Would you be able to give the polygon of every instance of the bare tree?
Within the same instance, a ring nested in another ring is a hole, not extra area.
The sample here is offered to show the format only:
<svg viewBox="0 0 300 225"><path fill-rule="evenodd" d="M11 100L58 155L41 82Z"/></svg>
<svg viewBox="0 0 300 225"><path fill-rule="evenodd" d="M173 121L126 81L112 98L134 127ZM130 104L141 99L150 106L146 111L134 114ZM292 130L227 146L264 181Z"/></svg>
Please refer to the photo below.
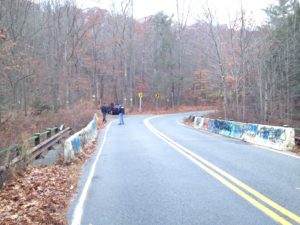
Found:
<svg viewBox="0 0 300 225"><path fill-rule="evenodd" d="M222 58L222 51L220 37L218 36L220 33L219 26L214 17L209 7L205 8L207 9L204 9L206 20L207 25L209 29L209 34L213 42L213 44L217 60L219 71L219 76L222 84L223 94L223 102L224 118L227 119L227 109L228 111L227 104L228 106L227 99L227 90L226 75L224 67L224 62Z"/></svg>

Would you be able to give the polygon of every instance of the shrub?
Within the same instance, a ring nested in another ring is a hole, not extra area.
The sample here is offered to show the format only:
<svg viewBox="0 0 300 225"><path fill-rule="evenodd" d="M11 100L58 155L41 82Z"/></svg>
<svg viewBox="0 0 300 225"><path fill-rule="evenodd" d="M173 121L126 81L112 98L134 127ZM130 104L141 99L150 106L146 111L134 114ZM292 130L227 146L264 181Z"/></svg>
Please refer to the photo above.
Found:
<svg viewBox="0 0 300 225"><path fill-rule="evenodd" d="M51 108L48 103L39 99L37 99L33 102L32 106L32 110L33 110L32 114L35 115L40 115L44 112L46 112L50 110Z"/></svg>

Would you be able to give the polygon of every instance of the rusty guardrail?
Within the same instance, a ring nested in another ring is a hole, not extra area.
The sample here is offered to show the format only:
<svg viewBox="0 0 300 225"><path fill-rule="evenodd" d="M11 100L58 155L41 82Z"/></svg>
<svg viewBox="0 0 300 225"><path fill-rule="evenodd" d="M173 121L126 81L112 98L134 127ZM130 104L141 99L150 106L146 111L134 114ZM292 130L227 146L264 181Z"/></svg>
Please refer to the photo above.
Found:
<svg viewBox="0 0 300 225"><path fill-rule="evenodd" d="M72 129L69 127L65 129L64 129L48 139L40 143L31 149L27 151L25 155L23 156L19 156L15 158L11 161L10 165L13 165L23 160L27 164L34 160L37 156L41 155L44 151L48 150L48 149L59 141L63 138L69 135L69 134Z"/></svg>
<svg viewBox="0 0 300 225"><path fill-rule="evenodd" d="M28 164L45 151L65 137L68 136L72 129L70 127L66 128L62 124L59 128L57 127L51 128L47 128L45 132L41 133L37 133L33 135L33 136L26 140L21 144L15 144L8 147L4 149L0 149L0 157L6 157L4 165L0 165L0 171L5 171L8 167L16 164L22 161L26 165Z"/></svg>

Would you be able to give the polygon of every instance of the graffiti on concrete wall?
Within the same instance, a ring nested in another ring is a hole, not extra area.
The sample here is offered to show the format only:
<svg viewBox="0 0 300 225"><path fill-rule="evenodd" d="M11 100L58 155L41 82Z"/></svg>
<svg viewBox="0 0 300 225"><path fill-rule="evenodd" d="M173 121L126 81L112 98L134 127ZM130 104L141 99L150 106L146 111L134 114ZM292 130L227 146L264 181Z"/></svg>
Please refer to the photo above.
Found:
<svg viewBox="0 0 300 225"><path fill-rule="evenodd" d="M241 137L245 131L246 129L245 124L240 123L236 122L232 122L232 128L231 135L229 135L235 138L241 138Z"/></svg>
<svg viewBox="0 0 300 225"><path fill-rule="evenodd" d="M209 130L210 119L208 118L204 118L203 125L203 129L208 130Z"/></svg>
<svg viewBox="0 0 300 225"><path fill-rule="evenodd" d="M201 117L196 117L195 120L195 124L194 122L195 126L200 127L202 127L201 123L203 120L203 118Z"/></svg>
<svg viewBox="0 0 300 225"><path fill-rule="evenodd" d="M89 143L96 138L97 134L97 126L96 128L97 123L95 122L99 119L95 113L93 120L84 128L71 136L65 140L64 145L64 160L67 161L71 159L76 159L76 155L80 152L82 152L82 148L87 144Z"/></svg>
<svg viewBox="0 0 300 225"><path fill-rule="evenodd" d="M259 130L257 134L260 137L265 140L271 141L274 142L282 142L286 140L285 130L280 128L277 128L262 126Z"/></svg>
<svg viewBox="0 0 300 225"><path fill-rule="evenodd" d="M81 141L79 137L77 137L73 139L72 138L71 143L75 153L78 153L81 149Z"/></svg>
<svg viewBox="0 0 300 225"><path fill-rule="evenodd" d="M229 121L217 119L212 119L200 117L196 117L194 125L198 128L206 130L223 135L240 139L250 143L254 143L259 144L277 149L284 150L291 149L294 145L294 139L295 133L293 128L289 128L270 126L256 124L235 122L236 121Z"/></svg>
<svg viewBox="0 0 300 225"><path fill-rule="evenodd" d="M256 124L244 124L243 128L244 126L244 128L242 136L241 134L241 139L248 142L252 142L255 137L256 137L258 129L258 125Z"/></svg>

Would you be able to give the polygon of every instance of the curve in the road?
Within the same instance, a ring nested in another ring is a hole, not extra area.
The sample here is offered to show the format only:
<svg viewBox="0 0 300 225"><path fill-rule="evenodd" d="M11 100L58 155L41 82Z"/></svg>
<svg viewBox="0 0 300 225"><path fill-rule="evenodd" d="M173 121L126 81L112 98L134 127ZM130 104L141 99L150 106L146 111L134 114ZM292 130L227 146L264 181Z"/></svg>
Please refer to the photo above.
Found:
<svg viewBox="0 0 300 225"><path fill-rule="evenodd" d="M159 131L151 125L150 120L159 116L154 116L156 117L151 117L144 120L146 127L158 137L167 143L176 150L194 163L231 190L236 193L270 217L281 224L285 225L289 225L293 223L291 223L274 211L261 203L263 202L272 208L276 210L288 218L300 224L300 217L294 213L288 210L252 188L244 183L213 164L204 159L198 155L179 144ZM254 197L260 200L261 202L257 201ZM248 193L244 192L247 191Z"/></svg>
<svg viewBox="0 0 300 225"><path fill-rule="evenodd" d="M296 155L293 153L285 151L281 151L272 149L267 147L262 146L258 146L262 149L273 152L277 154L279 154L294 158L299 159L300 159L300 156ZM176 123L182 126L187 127L191 129L195 129L195 130L197 129L190 126L185 125L184 123L180 121L176 121ZM200 131L211 133L211 132L203 130ZM213 133L211 134L219 135L221 134L217 134ZM226 138L232 139L232 137L228 137ZM227 136L222 136L225 137Z"/></svg>

